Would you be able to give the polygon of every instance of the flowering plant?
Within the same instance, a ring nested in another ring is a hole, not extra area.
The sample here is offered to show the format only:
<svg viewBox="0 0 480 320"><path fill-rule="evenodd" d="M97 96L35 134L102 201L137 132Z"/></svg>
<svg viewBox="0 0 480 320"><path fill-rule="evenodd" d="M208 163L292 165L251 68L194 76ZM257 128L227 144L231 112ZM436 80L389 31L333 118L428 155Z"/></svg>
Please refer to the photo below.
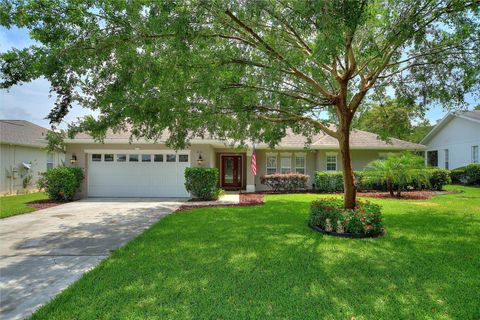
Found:
<svg viewBox="0 0 480 320"><path fill-rule="evenodd" d="M343 231L346 233L362 233L372 235L382 232L383 228L381 220L381 206L380 206L369 201L357 201L356 206L352 209L343 209L343 202L341 198L324 198L311 203L310 212L310 225L317 226L324 230L331 229L330 225L343 227ZM342 228L337 228L337 230L342 230Z"/></svg>

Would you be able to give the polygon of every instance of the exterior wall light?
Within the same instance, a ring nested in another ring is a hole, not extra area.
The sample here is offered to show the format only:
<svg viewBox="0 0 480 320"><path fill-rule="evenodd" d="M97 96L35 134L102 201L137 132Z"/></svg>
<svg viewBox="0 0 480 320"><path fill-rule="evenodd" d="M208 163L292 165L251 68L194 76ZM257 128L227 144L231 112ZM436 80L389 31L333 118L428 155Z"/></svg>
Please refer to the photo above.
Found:
<svg viewBox="0 0 480 320"><path fill-rule="evenodd" d="M76 155L74 154L72 154L72 156L70 160L71 165L72 164L74 164L78 163L78 160Z"/></svg>
<svg viewBox="0 0 480 320"><path fill-rule="evenodd" d="M204 160L201 155L200 153L197 160L197 164L200 166L202 166L204 161Z"/></svg>

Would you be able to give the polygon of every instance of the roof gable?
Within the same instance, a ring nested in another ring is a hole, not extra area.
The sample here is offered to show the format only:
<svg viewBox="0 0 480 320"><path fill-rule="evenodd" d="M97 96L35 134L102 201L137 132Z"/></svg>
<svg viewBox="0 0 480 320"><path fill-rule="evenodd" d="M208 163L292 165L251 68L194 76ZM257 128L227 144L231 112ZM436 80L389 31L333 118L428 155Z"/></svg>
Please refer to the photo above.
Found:
<svg viewBox="0 0 480 320"><path fill-rule="evenodd" d="M480 110L472 110L474 111L460 112L461 113L455 112L450 112L441 119L432 129L420 142L422 144L426 144L441 130L456 117L472 121L480 124Z"/></svg>

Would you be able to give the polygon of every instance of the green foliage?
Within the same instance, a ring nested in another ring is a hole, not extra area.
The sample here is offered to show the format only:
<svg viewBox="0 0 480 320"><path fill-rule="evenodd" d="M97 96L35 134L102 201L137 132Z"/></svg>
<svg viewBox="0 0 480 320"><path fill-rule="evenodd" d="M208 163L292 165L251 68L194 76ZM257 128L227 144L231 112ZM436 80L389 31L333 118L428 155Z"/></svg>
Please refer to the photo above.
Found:
<svg viewBox="0 0 480 320"><path fill-rule="evenodd" d="M357 201L356 205L354 209L344 209L342 199L336 198L324 198L312 202L310 208L310 217L309 222L311 225L318 226L322 229L329 232L333 231L341 233L362 233L372 235L380 233L383 229L381 214L381 207L368 201Z"/></svg>
<svg viewBox="0 0 480 320"><path fill-rule="evenodd" d="M418 130L413 121L424 118L424 110L418 105L411 106L407 104L401 104L403 102L387 98L379 104L371 104L364 107L352 127L378 134L382 139L394 138L418 142ZM427 121L423 121L425 127L432 128Z"/></svg>
<svg viewBox="0 0 480 320"><path fill-rule="evenodd" d="M430 169L429 172L430 176L429 178L429 182L431 189L436 190L443 190L444 186L452 183L452 179L450 177L450 171L445 169Z"/></svg>
<svg viewBox="0 0 480 320"><path fill-rule="evenodd" d="M27 29L34 43L31 47L11 50L0 55L1 87L6 88L42 77L50 81L58 98L49 117L54 124L61 122L74 103L95 110L101 115L97 118L88 116L71 125L72 131L83 130L92 133L95 138L102 139L108 129L132 129L133 136L154 139L166 128L172 133L168 142L181 149L193 135L209 133L242 141L252 138L275 145L284 135L287 127L307 136L317 133L328 120L318 122L311 112L336 107L335 103L344 99L347 104L340 107L354 109L373 92L378 96L384 94L387 86L405 101L420 101L422 109L435 100L448 107L463 106L465 94L478 91L479 58L477 54L479 29L478 8L472 1L430 1L418 6L417 0L373 1L232 1L228 0L194 1L187 5L182 1L24 1L4 0L0 6L0 24L8 28L17 27ZM330 123L340 123L334 117Z"/></svg>
<svg viewBox="0 0 480 320"><path fill-rule="evenodd" d="M470 164L465 167L465 171L466 175L467 183L470 184L480 185L480 164Z"/></svg>
<svg viewBox="0 0 480 320"><path fill-rule="evenodd" d="M414 155L410 153L405 153L401 154L390 154L386 160L376 160L368 164L364 173L364 179L368 182L379 182L384 183L392 196L393 194L394 186L396 186L398 196L400 196L402 191L409 185L415 184L419 186L423 184L428 184L430 176L424 165L424 160L422 157Z"/></svg>
<svg viewBox="0 0 480 320"><path fill-rule="evenodd" d="M47 150L50 152L63 152L64 154L65 150L66 146L65 147L64 139L66 135L64 131L63 130L59 131L48 130L47 135Z"/></svg>
<svg viewBox="0 0 480 320"><path fill-rule="evenodd" d="M315 189L320 192L338 192L343 191L344 186L343 185L343 176L342 172L332 172L317 171L315 174Z"/></svg>
<svg viewBox="0 0 480 320"><path fill-rule="evenodd" d="M276 174L266 175L260 178L261 183L266 185L276 192L279 191L287 191L287 192L299 190L304 190L307 188L307 184L309 179L309 175L294 173L284 174L280 174Z"/></svg>
<svg viewBox="0 0 480 320"><path fill-rule="evenodd" d="M195 197L202 200L215 200L219 198L222 194L223 190L218 188L219 178L219 172L217 168L201 168L191 167L185 169L185 184L186 190L192 194Z"/></svg>
<svg viewBox="0 0 480 320"><path fill-rule="evenodd" d="M480 164L469 164L469 165L451 170L450 174L452 182L457 183L464 183L472 185L480 185Z"/></svg>
<svg viewBox="0 0 480 320"><path fill-rule="evenodd" d="M84 176L82 169L77 167L57 167L49 170L44 174L45 178L44 188L49 197L54 200L60 201L69 200L73 200L75 195L83 180Z"/></svg>

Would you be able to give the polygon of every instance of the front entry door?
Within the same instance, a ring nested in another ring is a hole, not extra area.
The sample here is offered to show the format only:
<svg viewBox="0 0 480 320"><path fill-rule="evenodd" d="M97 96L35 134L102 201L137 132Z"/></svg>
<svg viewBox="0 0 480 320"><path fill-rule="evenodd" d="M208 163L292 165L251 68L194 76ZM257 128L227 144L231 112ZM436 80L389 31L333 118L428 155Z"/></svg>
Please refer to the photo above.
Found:
<svg viewBox="0 0 480 320"><path fill-rule="evenodd" d="M239 188L241 187L242 167L242 156L222 156L222 178L221 176L222 187Z"/></svg>

